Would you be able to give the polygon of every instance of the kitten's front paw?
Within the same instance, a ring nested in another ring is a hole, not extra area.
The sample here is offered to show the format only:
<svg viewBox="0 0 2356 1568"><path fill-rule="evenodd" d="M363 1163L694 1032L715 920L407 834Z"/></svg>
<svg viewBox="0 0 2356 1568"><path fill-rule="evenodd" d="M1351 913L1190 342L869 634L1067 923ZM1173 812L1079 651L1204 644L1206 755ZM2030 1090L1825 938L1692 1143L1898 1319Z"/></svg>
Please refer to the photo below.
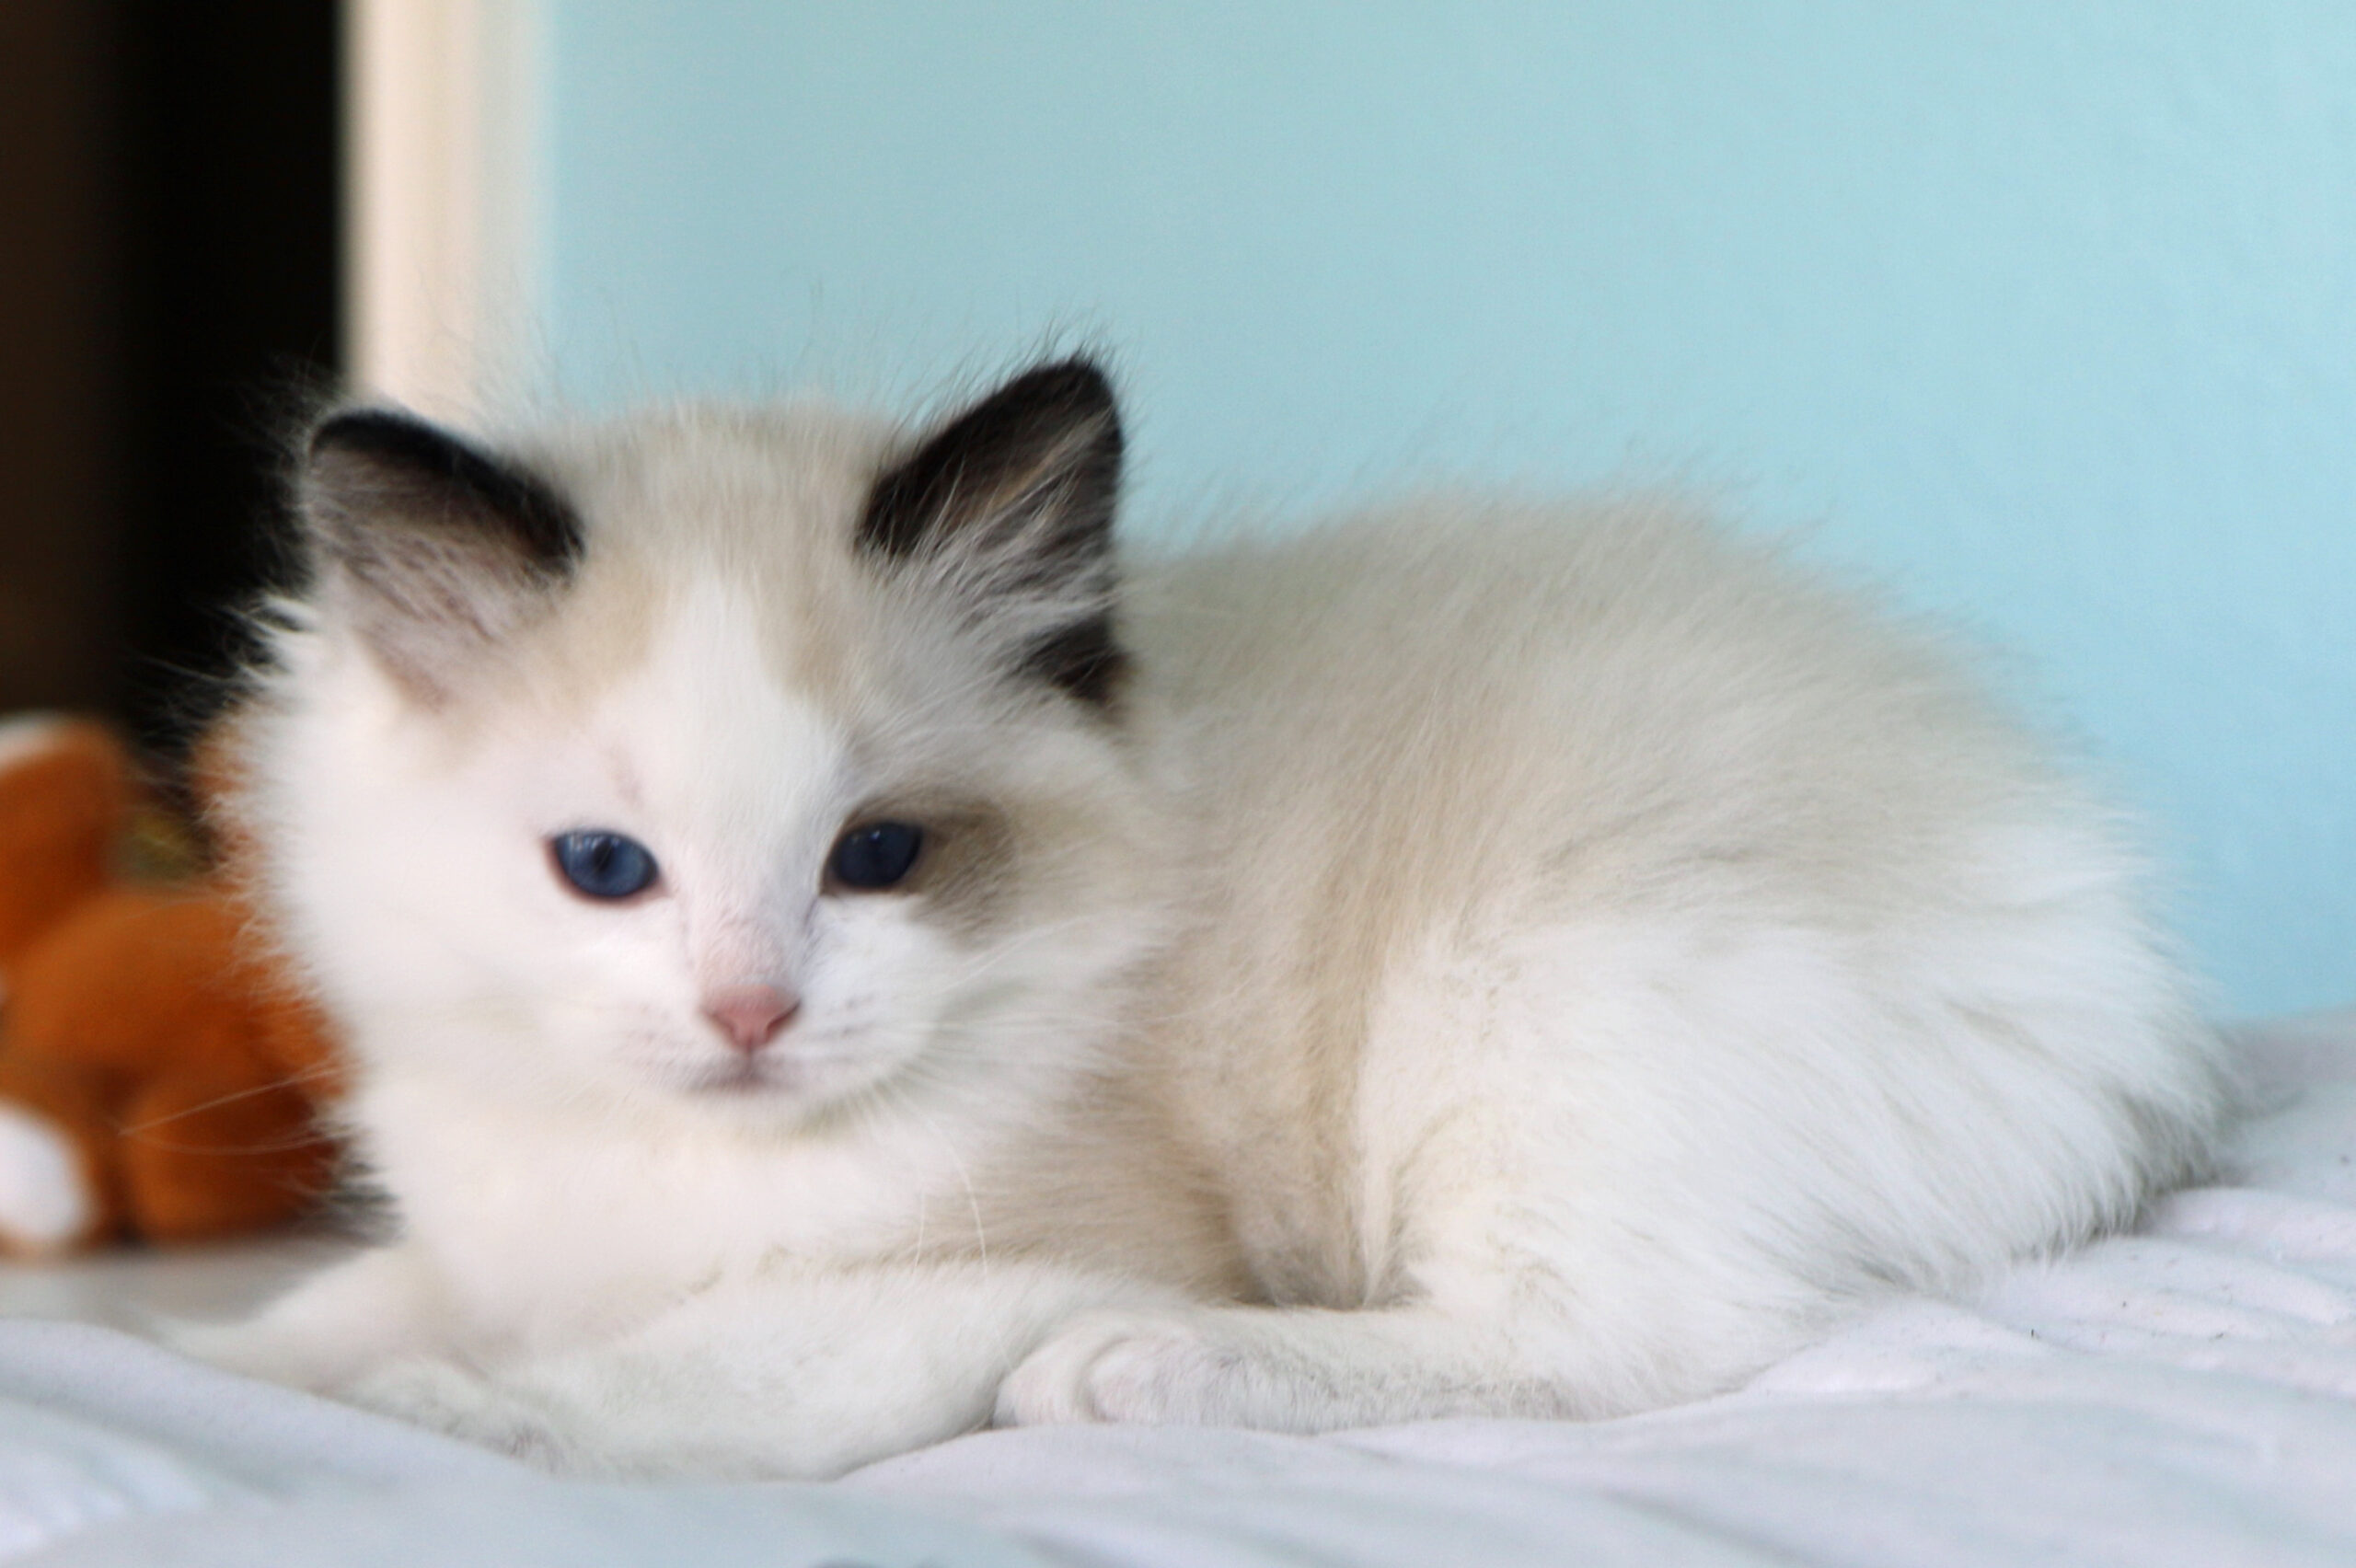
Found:
<svg viewBox="0 0 2356 1568"><path fill-rule="evenodd" d="M1000 1386L994 1419L999 1425L1084 1423L1214 1424L1230 1420L1241 1383L1249 1374L1248 1361L1241 1348L1220 1343L1204 1320L1172 1315L1101 1310L1081 1315L1062 1327L1017 1367Z"/></svg>
<svg viewBox="0 0 2356 1568"><path fill-rule="evenodd" d="M547 1470L572 1470L572 1448L550 1413L492 1379L441 1358L413 1357L396 1361L336 1391L336 1396L347 1402L513 1456Z"/></svg>

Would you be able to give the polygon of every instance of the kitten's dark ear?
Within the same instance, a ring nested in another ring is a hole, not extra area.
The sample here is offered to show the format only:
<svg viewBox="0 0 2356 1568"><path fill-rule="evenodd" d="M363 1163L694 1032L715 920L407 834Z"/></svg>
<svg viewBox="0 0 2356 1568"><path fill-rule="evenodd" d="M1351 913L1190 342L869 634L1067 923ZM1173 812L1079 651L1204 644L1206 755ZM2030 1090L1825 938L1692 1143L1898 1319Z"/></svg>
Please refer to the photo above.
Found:
<svg viewBox="0 0 2356 1568"><path fill-rule="evenodd" d="M312 430L296 493L325 592L397 681L414 698L432 706L446 700L463 671L508 634L541 612L580 559L583 537L575 513L545 480L410 414L366 408L332 414Z"/></svg>
<svg viewBox="0 0 2356 1568"><path fill-rule="evenodd" d="M1116 402L1107 378L1093 363L1077 358L1030 369L947 423L879 476L857 530L860 548L888 563L922 564L972 606L978 619L1010 640L1010 653L1024 671L1100 708L1111 702L1125 661L1112 633L1112 527L1120 478L1123 441Z"/></svg>

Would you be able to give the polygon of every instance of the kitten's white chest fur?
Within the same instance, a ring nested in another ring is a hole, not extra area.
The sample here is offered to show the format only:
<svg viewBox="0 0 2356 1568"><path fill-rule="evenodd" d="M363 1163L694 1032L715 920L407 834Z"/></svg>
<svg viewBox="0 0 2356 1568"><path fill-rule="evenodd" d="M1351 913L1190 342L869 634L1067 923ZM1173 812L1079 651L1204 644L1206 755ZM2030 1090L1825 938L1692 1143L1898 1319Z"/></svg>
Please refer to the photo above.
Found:
<svg viewBox="0 0 2356 1568"><path fill-rule="evenodd" d="M253 731L251 816L281 929L351 1033L361 1085L350 1119L403 1220L403 1237L211 1345L219 1356L581 1469L819 1474L989 1419L1219 1420L1306 1430L1446 1413L1608 1414L1727 1387L1874 1290L1949 1288L2119 1220L2194 1159L2224 1100L2213 1043L2143 920L2137 863L2114 823L1921 642L1778 559L1646 501L1577 510L1451 500L1116 570L1108 536L1120 435L1103 377L1078 362L1033 371L918 442L821 411L664 414L490 455L398 415L342 414L319 427L305 492L320 577L289 617Z"/></svg>

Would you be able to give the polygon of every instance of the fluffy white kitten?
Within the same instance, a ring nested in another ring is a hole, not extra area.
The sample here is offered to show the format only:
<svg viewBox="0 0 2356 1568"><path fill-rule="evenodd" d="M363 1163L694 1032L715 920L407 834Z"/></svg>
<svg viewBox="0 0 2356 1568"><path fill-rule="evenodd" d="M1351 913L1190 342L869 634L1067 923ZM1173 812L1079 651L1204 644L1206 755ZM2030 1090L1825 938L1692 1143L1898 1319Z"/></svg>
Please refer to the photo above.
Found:
<svg viewBox="0 0 2356 1568"><path fill-rule="evenodd" d="M397 1210L399 1236L199 1346L222 1360L584 1470L820 1475L998 1419L1233 1422L1303 1431L1452 1413L1606 1415L1728 1387L1874 1291L1964 1288L1995 1266L2114 1225L2194 1159L2224 1100L2215 1047L2143 922L2135 860L2111 821L1926 648L1765 550L1653 502L1565 510L1447 500L1161 562L1115 562L1110 536L1122 438L1104 377L1080 361L1042 366L918 436L823 409L662 412L484 449L396 412L339 412L316 428L300 486L315 581L283 613L250 737L248 817L278 929L351 1038L350 1133Z"/></svg>

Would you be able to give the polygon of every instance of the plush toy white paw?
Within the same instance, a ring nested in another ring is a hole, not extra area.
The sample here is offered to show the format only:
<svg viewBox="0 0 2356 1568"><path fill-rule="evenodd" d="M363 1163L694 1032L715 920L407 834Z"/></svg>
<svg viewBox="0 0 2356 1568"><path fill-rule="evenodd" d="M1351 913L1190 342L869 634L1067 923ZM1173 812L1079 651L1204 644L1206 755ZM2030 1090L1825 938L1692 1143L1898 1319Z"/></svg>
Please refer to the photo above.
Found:
<svg viewBox="0 0 2356 1568"><path fill-rule="evenodd" d="M65 1133L38 1113L0 1101L0 1249L25 1255L46 1255L64 1251L79 1241L97 1218L98 1207L81 1156Z"/></svg>

